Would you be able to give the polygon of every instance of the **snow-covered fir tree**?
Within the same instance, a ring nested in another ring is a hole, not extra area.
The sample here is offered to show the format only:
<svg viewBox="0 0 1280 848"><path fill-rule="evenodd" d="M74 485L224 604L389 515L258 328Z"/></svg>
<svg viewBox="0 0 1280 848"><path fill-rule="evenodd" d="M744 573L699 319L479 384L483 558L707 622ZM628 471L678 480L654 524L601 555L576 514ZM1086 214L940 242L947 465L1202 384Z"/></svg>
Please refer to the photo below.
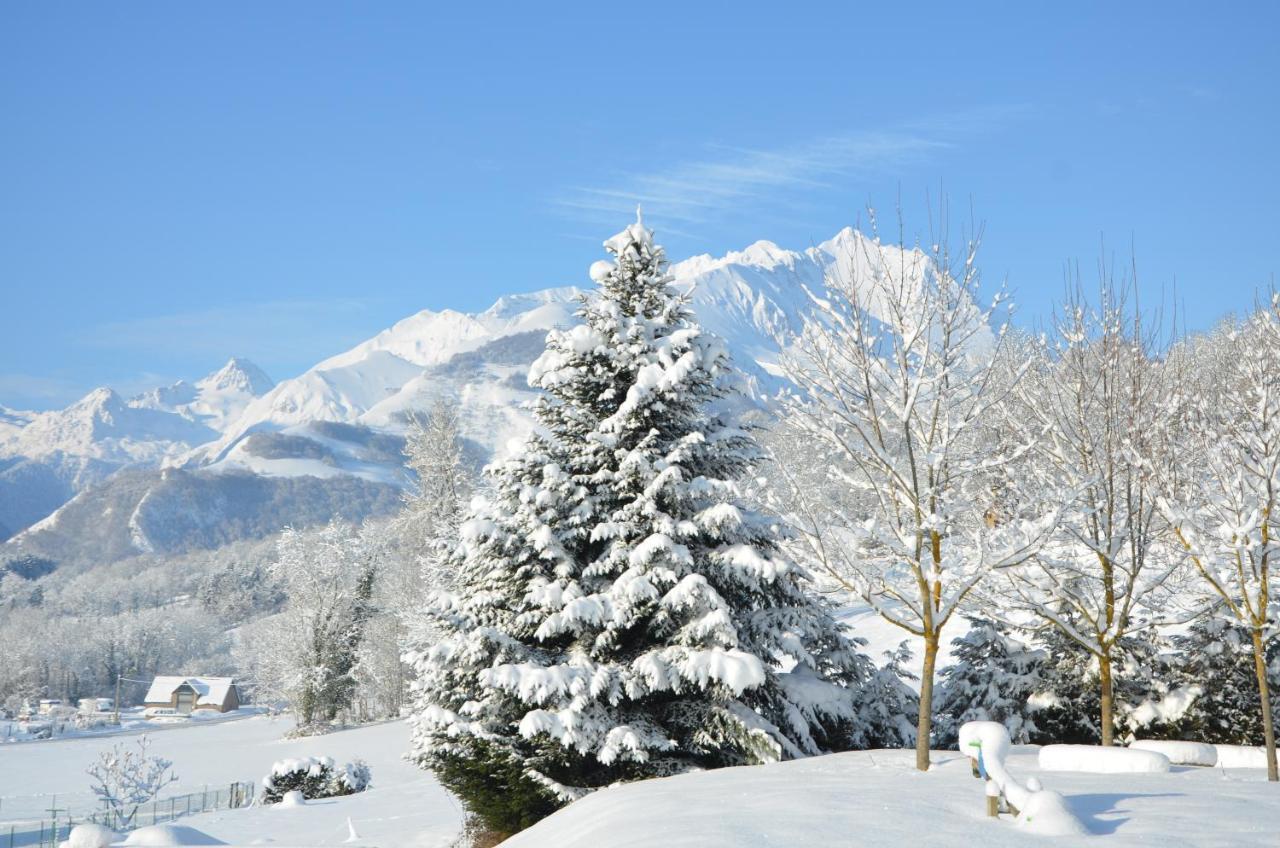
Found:
<svg viewBox="0 0 1280 848"><path fill-rule="evenodd" d="M1039 677L1039 685L1029 700L1036 729L1031 738L1032 744L1097 744L1100 739L1100 695L1096 663L1091 653L1059 628L1047 628L1042 632L1041 645L1046 655Z"/></svg>
<svg viewBox="0 0 1280 848"><path fill-rule="evenodd" d="M934 742L935 747L947 748L956 744L960 725L970 721L994 721L1004 723L1014 744L1027 744L1037 730L1029 700L1039 690L1041 670L1047 655L1043 650L1032 648L1012 637L1005 625L990 620L974 619L965 635L953 640L955 663L941 671Z"/></svg>
<svg viewBox="0 0 1280 848"><path fill-rule="evenodd" d="M859 720L856 741L857 748L909 748L915 745L920 704L919 696L907 681L918 681L918 677L907 670L906 666L913 657L908 641L904 641L894 650L885 652L886 661L862 688L856 699L856 707Z"/></svg>
<svg viewBox="0 0 1280 848"><path fill-rule="evenodd" d="M416 489L405 497L405 509L389 522L386 533L381 534L386 549L381 585L399 625L402 651L421 648L435 639L435 621L425 610L430 595L437 590L450 588L457 578L452 553L458 542L458 530L474 486L474 469L464 456L456 402L439 395L431 400L423 412L413 415L405 449L407 464L416 477Z"/></svg>
<svg viewBox="0 0 1280 848"><path fill-rule="evenodd" d="M871 668L837 626L826 603L808 591L805 573L778 550L779 521L749 504L739 485L759 459L752 434L713 411L732 388L732 373L723 343L700 329L683 298L671 289L664 253L638 219L604 244L611 256L590 269L599 290L583 300L578 327L549 333L545 352L531 368L529 383L544 393L534 410L538 426L518 454L489 468L490 497L475 500L461 531L457 591L440 595L433 609L443 638L415 657L413 759L433 770L491 829L513 831L592 789L621 780L794 757L848 746L856 728L852 697Z"/></svg>
<svg viewBox="0 0 1280 848"><path fill-rule="evenodd" d="M1169 721L1166 734L1170 738L1197 740L1212 743L1262 745L1265 737L1256 678L1251 634L1247 629L1219 616L1210 615L1194 623L1187 632L1173 638L1178 652L1178 661L1172 664L1171 686L1186 705L1185 710ZM1272 641L1270 680L1272 687L1280 687L1280 668L1276 667L1275 658L1280 655L1280 641Z"/></svg>

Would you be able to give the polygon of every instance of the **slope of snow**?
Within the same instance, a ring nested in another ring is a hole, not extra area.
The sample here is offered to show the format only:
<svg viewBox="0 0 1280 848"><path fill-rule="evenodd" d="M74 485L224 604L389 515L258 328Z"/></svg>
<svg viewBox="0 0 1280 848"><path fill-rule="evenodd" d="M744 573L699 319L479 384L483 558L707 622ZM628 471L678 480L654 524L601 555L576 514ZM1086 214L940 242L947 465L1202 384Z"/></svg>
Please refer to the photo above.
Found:
<svg viewBox="0 0 1280 848"><path fill-rule="evenodd" d="M934 766L928 774L915 771L913 751L876 751L845 753L771 765L725 769L612 787L584 798L503 843L510 848L641 848L750 848L841 845L1015 848L1083 845L1080 836L1055 837L1028 832L1008 816L986 818L984 784L972 777L968 760L957 752L934 752ZM1088 844L1137 847L1158 844L1165 848L1247 848L1276 845L1280 801L1260 770L1223 775L1213 770L1189 768L1162 774L1093 775L1045 772L1037 767L1035 747L1014 746L1008 761L1011 771L1064 795L1066 806L1089 830Z"/></svg>
<svg viewBox="0 0 1280 848"><path fill-rule="evenodd" d="M12 435L27 425L36 417L37 413L33 412L13 409L0 405L0 440Z"/></svg>

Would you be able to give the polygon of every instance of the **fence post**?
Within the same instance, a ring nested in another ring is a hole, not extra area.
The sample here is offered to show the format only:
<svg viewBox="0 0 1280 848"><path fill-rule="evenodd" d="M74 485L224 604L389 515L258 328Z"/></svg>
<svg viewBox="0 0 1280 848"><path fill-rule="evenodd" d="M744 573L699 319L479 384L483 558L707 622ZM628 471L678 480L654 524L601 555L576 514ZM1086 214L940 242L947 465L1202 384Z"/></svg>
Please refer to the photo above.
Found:
<svg viewBox="0 0 1280 848"><path fill-rule="evenodd" d="M988 779L985 786L986 802L986 808L988 817L998 817L1000 796L1000 790L996 785L994 780Z"/></svg>

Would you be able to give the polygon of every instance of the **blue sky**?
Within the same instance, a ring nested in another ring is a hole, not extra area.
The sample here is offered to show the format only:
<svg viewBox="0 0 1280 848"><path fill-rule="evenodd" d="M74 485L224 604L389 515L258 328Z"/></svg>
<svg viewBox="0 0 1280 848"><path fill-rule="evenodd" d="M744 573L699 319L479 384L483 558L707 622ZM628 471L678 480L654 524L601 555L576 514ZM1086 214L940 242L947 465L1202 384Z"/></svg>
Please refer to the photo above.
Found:
<svg viewBox="0 0 1280 848"><path fill-rule="evenodd" d="M15 3L0 5L0 402L25 409L59 406L101 383L129 391L214 370L231 354L252 358L276 378L290 376L421 308L480 309L503 293L586 281L586 269L640 198L672 257L739 248L761 238L801 249L864 217L869 202L887 219L901 196L910 234L926 229L925 199L946 192L954 216L984 223L983 273L992 286L1007 278L1025 324L1048 316L1070 260L1092 269L1103 242L1124 262L1133 245L1148 304L1176 292L1192 328L1247 305L1278 268L1280 95L1280 3L1058 4L581 4L271 3L265 4Z"/></svg>

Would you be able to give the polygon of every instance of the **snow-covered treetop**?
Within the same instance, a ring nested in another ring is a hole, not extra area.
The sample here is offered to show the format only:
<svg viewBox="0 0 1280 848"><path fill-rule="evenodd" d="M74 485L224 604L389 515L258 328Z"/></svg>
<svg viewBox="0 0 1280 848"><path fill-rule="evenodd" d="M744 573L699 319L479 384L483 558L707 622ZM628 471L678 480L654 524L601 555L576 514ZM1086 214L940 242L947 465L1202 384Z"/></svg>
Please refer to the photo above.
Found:
<svg viewBox="0 0 1280 848"><path fill-rule="evenodd" d="M849 698L811 698L812 691L861 674L858 657L840 635L825 606L804 593L801 571L778 550L779 522L744 499L738 486L758 457L749 433L713 412L712 403L730 390L728 359L723 343L701 328L673 286L664 252L638 214L637 221L603 243L611 258L591 266L598 289L582 299L578 326L549 332L545 351L530 368L529 383L544 392L533 408L539 427L514 456L489 468L493 495L475 501L461 529L460 591L440 599L441 643L414 659L419 672L416 750L425 763L467 755L467 738L498 744L561 798L635 774L668 773L699 765L749 762L820 750L834 712L852 720ZM813 687L784 691L775 663L785 656L816 680Z"/></svg>

